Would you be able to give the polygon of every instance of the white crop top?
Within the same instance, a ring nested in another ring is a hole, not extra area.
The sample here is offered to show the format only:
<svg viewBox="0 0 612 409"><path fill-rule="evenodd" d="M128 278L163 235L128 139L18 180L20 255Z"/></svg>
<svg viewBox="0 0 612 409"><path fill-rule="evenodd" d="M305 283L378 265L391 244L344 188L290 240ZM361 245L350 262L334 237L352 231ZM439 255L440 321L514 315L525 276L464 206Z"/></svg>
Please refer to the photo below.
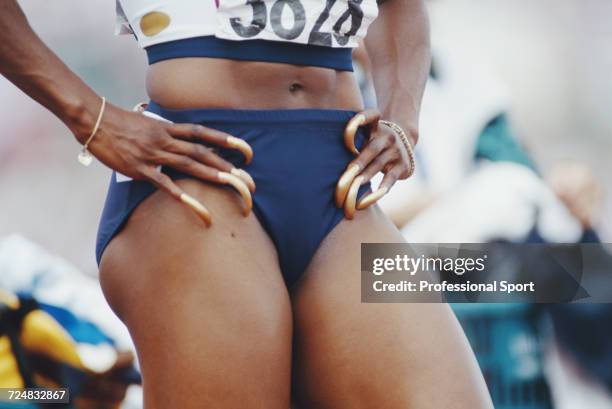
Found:
<svg viewBox="0 0 612 409"><path fill-rule="evenodd" d="M368 27L378 15L378 8L376 0L117 0L117 34L134 34L142 48L177 40L207 36L228 40L267 40L337 48L356 48L359 39L365 37Z"/></svg>

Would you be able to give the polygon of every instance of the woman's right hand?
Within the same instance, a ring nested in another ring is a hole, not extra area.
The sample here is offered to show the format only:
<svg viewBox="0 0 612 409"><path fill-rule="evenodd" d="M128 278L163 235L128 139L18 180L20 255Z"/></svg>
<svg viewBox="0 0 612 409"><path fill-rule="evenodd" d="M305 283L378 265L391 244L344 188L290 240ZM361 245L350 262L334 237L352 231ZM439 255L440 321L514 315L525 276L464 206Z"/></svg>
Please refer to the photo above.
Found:
<svg viewBox="0 0 612 409"><path fill-rule="evenodd" d="M235 168L231 163L218 156L212 148L204 146L197 142L238 150L244 155L247 164L252 160L253 152L250 146L243 140L223 132L195 124L178 124L152 119L139 113L126 111L107 104L102 120L100 128L89 145L90 152L104 164L122 174L137 180L146 180L178 200L189 206L208 226L211 222L211 216L207 209L198 201L184 192L171 178L159 170L160 165L169 167L208 182L230 185L239 192L245 202L244 215L248 215L252 207L251 193L255 191L255 182L245 170ZM83 143L87 136L79 135L78 139Z"/></svg>

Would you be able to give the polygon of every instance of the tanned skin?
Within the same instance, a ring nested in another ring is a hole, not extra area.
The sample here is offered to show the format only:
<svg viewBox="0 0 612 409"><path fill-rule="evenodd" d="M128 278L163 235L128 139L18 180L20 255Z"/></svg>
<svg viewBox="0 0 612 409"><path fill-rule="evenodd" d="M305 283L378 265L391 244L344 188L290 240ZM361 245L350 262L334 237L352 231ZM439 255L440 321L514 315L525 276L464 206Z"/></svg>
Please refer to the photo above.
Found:
<svg viewBox="0 0 612 409"><path fill-rule="evenodd" d="M218 173L231 170L233 166L195 143L199 140L223 140L218 132L201 126L163 123L109 104L99 132L89 147L93 154L109 167L131 177L152 182L160 189L143 202L106 249L100 267L101 285L110 304L129 329L137 348L144 381L145 408L245 408L288 409L291 401L295 408L485 409L493 407L470 347L450 309L445 304L364 304L360 302L360 242L403 242L402 236L376 206L358 212L353 220L343 220L323 242L301 280L288 291L283 281L274 246L254 215L243 217L234 191L218 187ZM276 109L297 108L362 109L359 91L352 73L330 69L261 62L247 62L200 58L189 58L155 63L147 71L147 90L151 98L166 108L235 108ZM372 61L374 81L382 117L399 123L416 143L420 103L429 67L428 24L423 0L388 0L381 4L379 17L370 28L365 43ZM62 120L81 144L90 134L101 105L100 97L57 58L33 32L15 0L0 1L0 73ZM359 164L366 181L378 171L385 171L384 187L408 175L407 157L398 136L384 126L376 126L376 114L369 113L372 139L353 162ZM184 191L205 204L215 218L210 228L177 200ZM173 182L155 169L160 164L184 171L195 178Z"/></svg>

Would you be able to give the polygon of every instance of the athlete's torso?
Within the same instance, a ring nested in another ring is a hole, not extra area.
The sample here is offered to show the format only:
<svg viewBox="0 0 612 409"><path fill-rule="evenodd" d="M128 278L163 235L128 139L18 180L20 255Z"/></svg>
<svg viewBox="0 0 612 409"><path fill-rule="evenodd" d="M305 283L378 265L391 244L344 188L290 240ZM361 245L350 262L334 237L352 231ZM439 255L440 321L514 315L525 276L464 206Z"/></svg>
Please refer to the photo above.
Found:
<svg viewBox="0 0 612 409"><path fill-rule="evenodd" d="M217 7L214 0L120 0L118 14L123 32L133 32L143 48L187 38L210 36L250 44L249 39L313 45L317 47L340 48L354 47L378 12L376 0L220 0ZM241 61L219 58L175 58L155 63L149 67L147 75L147 91L152 99L169 108L219 107L272 109L309 107L357 110L361 108L361 97L352 72L312 66L266 62L266 56L262 55L259 61Z"/></svg>
<svg viewBox="0 0 612 409"><path fill-rule="evenodd" d="M362 100L358 85L352 72L316 67L306 67L274 63L239 61L203 58L165 60L149 67L147 71L146 87L149 97L166 108L198 108L207 107L214 108L273 109L312 108L362 110Z"/></svg>

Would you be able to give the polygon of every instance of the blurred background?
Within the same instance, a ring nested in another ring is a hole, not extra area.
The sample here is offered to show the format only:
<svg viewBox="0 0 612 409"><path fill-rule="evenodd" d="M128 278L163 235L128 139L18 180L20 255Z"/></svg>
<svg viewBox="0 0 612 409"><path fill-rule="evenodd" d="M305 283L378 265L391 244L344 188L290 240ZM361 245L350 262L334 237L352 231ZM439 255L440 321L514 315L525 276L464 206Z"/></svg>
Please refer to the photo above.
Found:
<svg viewBox="0 0 612 409"><path fill-rule="evenodd" d="M397 194L382 204L410 241L435 242L463 242L502 239L521 241L539 240L549 242L576 242L594 235L606 243L612 241L612 45L612 3L608 0L430 0L434 67L424 102L419 159L421 172L413 182L397 187ZM0 241L0 289L7 271L19 271L5 261L21 253L20 271L33 270L32 257L54 264L61 257L61 267L53 267L74 278L83 273L97 303L104 303L94 281L97 271L94 254L96 230L111 172L97 162L85 169L76 160L79 146L64 125L5 80L0 77ZM99 93L126 110L145 99L143 71L146 66L145 56L130 36L113 37L115 2L54 0L52 8L34 0L19 1L37 32L63 60ZM536 378L546 406L521 400L504 400L498 408L554 408L612 409L605 382L583 374L579 364L565 362L556 347L539 349L532 323L533 312L520 307L492 307L485 312L462 311L467 332L478 354L477 334L467 328L506 322L499 331L521 334L509 344L523 359L519 370ZM118 324L98 318L97 325L115 337L115 344L130 348L129 338ZM367 57L358 60L366 102L368 97ZM456 215L465 203L465 227L439 215ZM470 201L478 199L488 210L474 216ZM524 386L506 396L526 396L534 391ZM88 308L78 304L76 293L73 305L78 312ZM507 370L516 364L497 362ZM101 306L98 315L112 314Z"/></svg>

